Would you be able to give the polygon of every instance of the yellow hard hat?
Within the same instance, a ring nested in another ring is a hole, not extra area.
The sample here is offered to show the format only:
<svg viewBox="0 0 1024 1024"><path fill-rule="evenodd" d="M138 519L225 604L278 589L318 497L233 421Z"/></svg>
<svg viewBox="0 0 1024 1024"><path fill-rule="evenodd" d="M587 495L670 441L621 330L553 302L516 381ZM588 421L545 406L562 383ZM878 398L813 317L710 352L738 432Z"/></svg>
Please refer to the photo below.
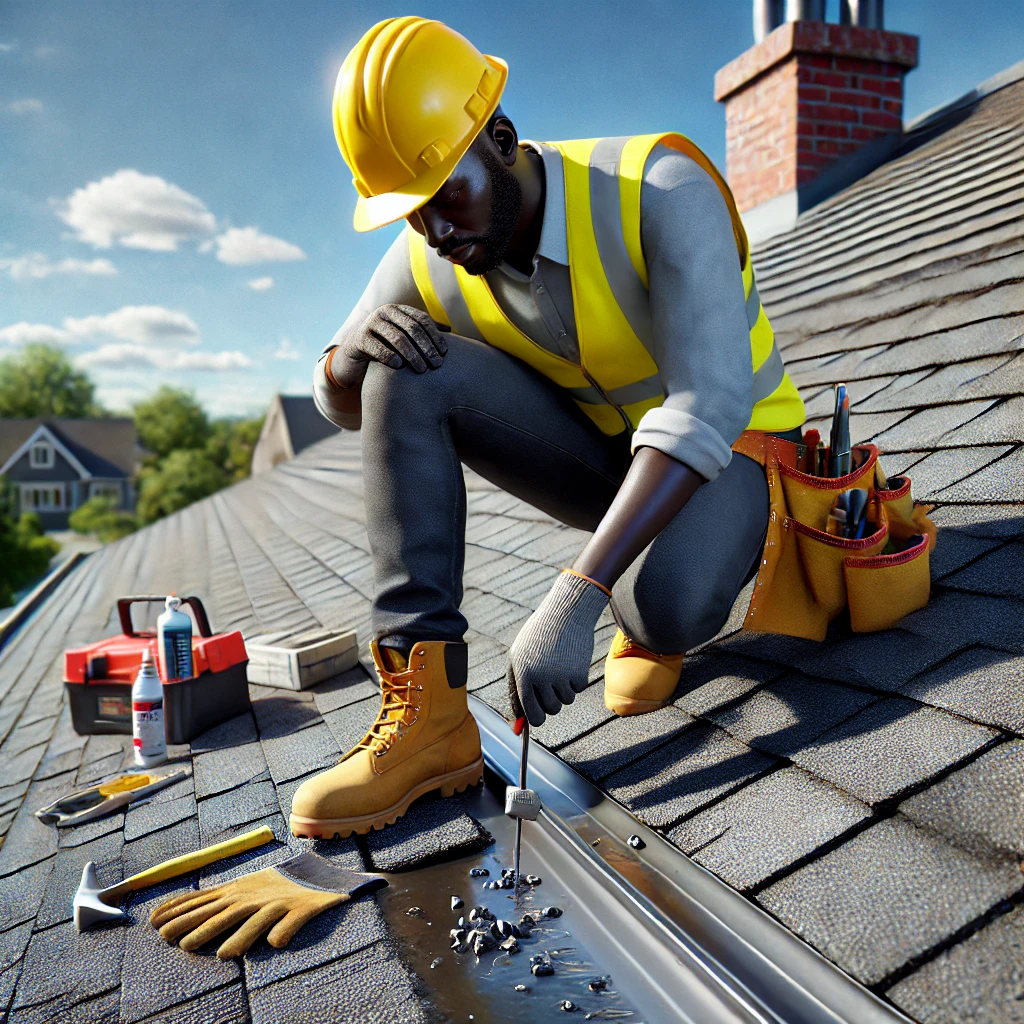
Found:
<svg viewBox="0 0 1024 1024"><path fill-rule="evenodd" d="M369 231L401 219L426 203L437 192L497 107L509 72L505 61L480 53L468 40L441 22L414 16L383 20L368 31L346 57L337 79L332 108L335 136L359 194L353 222L356 231Z"/></svg>

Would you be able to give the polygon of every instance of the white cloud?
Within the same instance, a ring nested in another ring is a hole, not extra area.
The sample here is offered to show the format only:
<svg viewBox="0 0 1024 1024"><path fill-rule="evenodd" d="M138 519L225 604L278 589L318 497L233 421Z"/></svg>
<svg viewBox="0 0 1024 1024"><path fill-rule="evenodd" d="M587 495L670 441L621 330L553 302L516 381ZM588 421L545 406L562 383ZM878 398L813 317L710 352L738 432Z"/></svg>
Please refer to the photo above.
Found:
<svg viewBox="0 0 1024 1024"><path fill-rule="evenodd" d="M0 42L0 52L13 52L17 47L17 41L13 41L9 42Z"/></svg>
<svg viewBox="0 0 1024 1024"><path fill-rule="evenodd" d="M111 343L79 356L76 360L77 365L86 369L103 368L115 368L128 371L142 367L150 367L162 370L190 370L220 372L253 367L251 359L241 351L225 351L214 353L192 351L186 352L165 350L132 343Z"/></svg>
<svg viewBox="0 0 1024 1024"><path fill-rule="evenodd" d="M71 335L78 337L105 335L139 344L198 344L200 332L195 322L185 313L158 306L125 306L106 315L92 315L81 318L66 318L63 325Z"/></svg>
<svg viewBox="0 0 1024 1024"><path fill-rule="evenodd" d="M270 262L305 260L307 256L301 248L282 239L263 234L254 226L242 228L230 228L216 238L218 260L231 265L247 265Z"/></svg>
<svg viewBox="0 0 1024 1024"><path fill-rule="evenodd" d="M271 276L266 276L251 280L247 283L249 288L255 291L265 291L271 289L274 284L274 280Z"/></svg>
<svg viewBox="0 0 1024 1024"><path fill-rule="evenodd" d="M283 336L277 349L273 354L273 358L279 360L292 361L300 359L300 354L290 339Z"/></svg>
<svg viewBox="0 0 1024 1024"><path fill-rule="evenodd" d="M67 199L55 206L57 215L76 232L77 238L98 248L109 248L116 242L125 247L158 251L176 251L180 242L205 239L216 231L216 219L201 200L158 176L142 174L135 169L122 169L113 174L75 190Z"/></svg>
<svg viewBox="0 0 1024 1024"><path fill-rule="evenodd" d="M6 106L7 111L14 115L41 114L44 110L44 106L41 100L34 98L27 98L19 100L11 101Z"/></svg>
<svg viewBox="0 0 1024 1024"><path fill-rule="evenodd" d="M8 326L0 330L0 342L15 345L21 345L33 343L60 344L68 341L69 337L67 332L47 324L33 324L23 321Z"/></svg>
<svg viewBox="0 0 1024 1024"><path fill-rule="evenodd" d="M55 274L75 274L105 276L115 276L118 272L113 263L107 259L101 258L86 260L68 258L52 263L44 254L36 252L17 258L0 259L0 270L6 270L14 280L42 279Z"/></svg>

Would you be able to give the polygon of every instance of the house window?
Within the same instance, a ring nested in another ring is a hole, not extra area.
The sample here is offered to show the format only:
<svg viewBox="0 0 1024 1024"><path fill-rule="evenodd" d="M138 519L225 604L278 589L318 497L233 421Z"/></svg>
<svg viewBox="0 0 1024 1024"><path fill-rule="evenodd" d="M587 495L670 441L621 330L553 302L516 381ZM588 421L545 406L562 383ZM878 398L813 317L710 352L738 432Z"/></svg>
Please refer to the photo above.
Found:
<svg viewBox="0 0 1024 1024"><path fill-rule="evenodd" d="M30 450L30 467L36 469L53 468L55 459L54 449L52 445L45 441L41 441L33 444Z"/></svg>
<svg viewBox="0 0 1024 1024"><path fill-rule="evenodd" d="M65 507L63 486L41 485L43 486L23 485L21 489L21 501L20 506L22 511L48 511L61 510Z"/></svg>
<svg viewBox="0 0 1024 1024"><path fill-rule="evenodd" d="M116 505L120 505L122 495L120 484L111 482L92 482L90 485L90 497L103 497L108 498Z"/></svg>

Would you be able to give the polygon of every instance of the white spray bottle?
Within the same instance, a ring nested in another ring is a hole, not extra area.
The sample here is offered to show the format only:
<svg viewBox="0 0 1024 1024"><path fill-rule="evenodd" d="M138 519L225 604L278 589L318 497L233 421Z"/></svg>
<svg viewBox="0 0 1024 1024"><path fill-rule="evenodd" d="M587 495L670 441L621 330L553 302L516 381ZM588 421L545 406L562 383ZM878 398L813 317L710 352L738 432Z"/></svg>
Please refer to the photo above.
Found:
<svg viewBox="0 0 1024 1024"><path fill-rule="evenodd" d="M168 596L165 602L165 610L157 619L158 649L163 681L170 682L193 677L192 638L192 620L188 614L180 610L181 602L180 597Z"/></svg>
<svg viewBox="0 0 1024 1024"><path fill-rule="evenodd" d="M143 651L141 667L132 688L132 706L134 761L137 767L148 768L164 763L167 759L167 750L164 720L163 687L155 666L151 650L147 647Z"/></svg>

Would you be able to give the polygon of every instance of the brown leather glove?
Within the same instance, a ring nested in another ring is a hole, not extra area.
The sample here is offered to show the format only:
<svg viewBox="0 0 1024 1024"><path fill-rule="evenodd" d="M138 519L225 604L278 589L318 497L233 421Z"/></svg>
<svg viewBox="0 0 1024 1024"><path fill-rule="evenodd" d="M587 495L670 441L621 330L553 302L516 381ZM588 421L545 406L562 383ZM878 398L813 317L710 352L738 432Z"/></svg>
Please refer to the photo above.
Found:
<svg viewBox="0 0 1024 1024"><path fill-rule="evenodd" d="M150 920L164 938L188 951L193 951L237 925L242 924L217 950L217 956L224 960L244 954L259 937L269 930L267 941L276 948L284 948L304 924L325 910L387 886L387 879L342 868L306 851L273 867L264 869L211 889L180 895L164 902L152 912Z"/></svg>

